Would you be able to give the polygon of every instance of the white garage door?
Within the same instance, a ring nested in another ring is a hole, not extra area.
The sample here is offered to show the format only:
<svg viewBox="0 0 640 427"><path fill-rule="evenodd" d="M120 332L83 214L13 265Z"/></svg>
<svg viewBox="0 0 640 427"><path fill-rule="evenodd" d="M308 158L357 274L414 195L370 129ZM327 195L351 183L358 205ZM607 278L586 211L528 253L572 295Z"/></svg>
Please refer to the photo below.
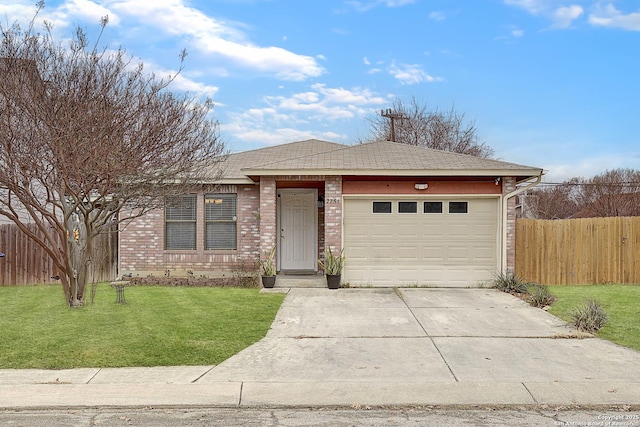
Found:
<svg viewBox="0 0 640 427"><path fill-rule="evenodd" d="M397 199L380 197L375 199L346 198L344 202L344 245L347 258L343 281L356 286L474 286L491 280L497 268L498 228L498 198Z"/></svg>

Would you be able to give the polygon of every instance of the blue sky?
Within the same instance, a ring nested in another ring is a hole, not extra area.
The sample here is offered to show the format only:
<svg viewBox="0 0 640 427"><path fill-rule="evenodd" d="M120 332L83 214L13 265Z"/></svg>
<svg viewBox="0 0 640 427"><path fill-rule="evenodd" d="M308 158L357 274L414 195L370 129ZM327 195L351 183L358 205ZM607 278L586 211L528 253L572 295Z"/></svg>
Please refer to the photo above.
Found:
<svg viewBox="0 0 640 427"><path fill-rule="evenodd" d="M494 149L499 159L546 168L549 181L560 181L573 176L590 177L605 170L623 167L640 169L640 2L636 0L169 0L49 0L40 16L53 23L58 37L68 37L75 24L95 35L100 17L108 14L110 22L101 42L110 49L121 46L160 76L176 70L180 50L188 49L187 66L172 88L210 96L215 102L214 117L220 121L223 139L233 152L310 138L351 144L368 133L367 118L388 107L396 97L408 103L413 97L435 109L454 109L476 123L480 138ZM33 13L35 0L0 0L0 18L4 25L17 21L26 23Z"/></svg>

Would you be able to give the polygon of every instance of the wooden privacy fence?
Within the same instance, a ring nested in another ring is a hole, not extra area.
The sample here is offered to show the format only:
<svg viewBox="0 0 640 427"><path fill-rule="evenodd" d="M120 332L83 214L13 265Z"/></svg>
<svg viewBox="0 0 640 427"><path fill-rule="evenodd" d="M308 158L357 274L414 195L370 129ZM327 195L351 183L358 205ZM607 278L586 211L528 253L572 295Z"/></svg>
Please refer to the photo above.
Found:
<svg viewBox="0 0 640 427"><path fill-rule="evenodd" d="M609 217L560 220L542 220L518 219L516 223L516 275L527 280L549 285L614 284L640 284L640 217Z"/></svg>
<svg viewBox="0 0 640 427"><path fill-rule="evenodd" d="M0 285L20 285L44 283L55 283L58 281L51 277L59 274L48 254L38 245L30 239L14 224L0 225L0 252L4 253L5 257L0 259ZM95 248L92 257L93 275L90 274L89 278L98 281L107 281L114 280L116 273L116 265L117 237L116 232L101 235L95 239Z"/></svg>

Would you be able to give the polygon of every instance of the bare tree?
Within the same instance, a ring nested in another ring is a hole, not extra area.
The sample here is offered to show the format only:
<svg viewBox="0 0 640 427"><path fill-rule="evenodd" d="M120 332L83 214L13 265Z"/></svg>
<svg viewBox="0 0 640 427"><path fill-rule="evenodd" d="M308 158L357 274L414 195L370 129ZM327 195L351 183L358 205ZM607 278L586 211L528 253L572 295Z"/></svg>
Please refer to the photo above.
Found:
<svg viewBox="0 0 640 427"><path fill-rule="evenodd" d="M370 135L360 142L379 140L395 140L396 142L487 158L494 156L494 151L485 142L480 142L477 133L477 129L474 122L466 122L464 114L458 113L452 108L448 112L430 111L426 104L420 103L413 97L411 103L407 106L399 99L394 100L391 110L393 117L377 115L367 119L371 122ZM392 136L392 126L394 131Z"/></svg>
<svg viewBox="0 0 640 427"><path fill-rule="evenodd" d="M622 168L607 171L588 179L576 177L559 184L547 185L542 185L532 191L526 198L528 211L531 216L540 219L554 219L596 217L629 216L640 216L640 171Z"/></svg>
<svg viewBox="0 0 640 427"><path fill-rule="evenodd" d="M0 213L16 223L20 229L47 251L58 270L68 305L77 306L84 304L94 239L98 234L111 231L115 222L129 220L161 205L165 196L184 192L185 188L200 178L195 162L218 158L223 152L223 145L218 136L218 123L208 118L213 105L209 99L201 103L192 95L173 93L167 89L175 76L161 79L145 72L142 64L135 64L123 49L110 51L90 45L83 31L78 28L72 40L66 43L54 41L50 25L45 23L42 34L34 30L35 17L26 29L16 24L6 28L1 27L0 77ZM107 23L106 16L100 24L103 31ZM180 71L185 57L184 51L180 58ZM36 224L38 232L28 225ZM39 2L38 13L44 4Z"/></svg>
<svg viewBox="0 0 640 427"><path fill-rule="evenodd" d="M527 212L529 216L539 219L562 219L569 218L576 214L580 208L576 199L579 193L579 185L583 179L579 178L573 178L563 183L556 185L541 185L531 191L526 197Z"/></svg>
<svg viewBox="0 0 640 427"><path fill-rule="evenodd" d="M583 217L639 216L640 216L640 171L631 169L620 168L618 169L608 170L586 181L581 187L578 200L582 209L577 215Z"/></svg>

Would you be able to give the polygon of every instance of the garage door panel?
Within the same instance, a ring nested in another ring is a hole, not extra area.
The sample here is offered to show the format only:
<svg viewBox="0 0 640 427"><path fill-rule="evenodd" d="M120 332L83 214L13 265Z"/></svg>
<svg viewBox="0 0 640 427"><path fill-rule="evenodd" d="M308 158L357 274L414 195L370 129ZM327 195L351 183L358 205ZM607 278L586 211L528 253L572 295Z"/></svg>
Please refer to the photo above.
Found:
<svg viewBox="0 0 640 427"><path fill-rule="evenodd" d="M372 214L372 200L360 199L345 199L344 240L347 259L345 271L345 280L353 285L380 286L399 286L406 285L429 286L468 286L491 280L497 265L497 250L498 198L468 200L469 210L468 214L397 214L397 200L391 199L394 214ZM423 209L418 201L419 212Z"/></svg>

